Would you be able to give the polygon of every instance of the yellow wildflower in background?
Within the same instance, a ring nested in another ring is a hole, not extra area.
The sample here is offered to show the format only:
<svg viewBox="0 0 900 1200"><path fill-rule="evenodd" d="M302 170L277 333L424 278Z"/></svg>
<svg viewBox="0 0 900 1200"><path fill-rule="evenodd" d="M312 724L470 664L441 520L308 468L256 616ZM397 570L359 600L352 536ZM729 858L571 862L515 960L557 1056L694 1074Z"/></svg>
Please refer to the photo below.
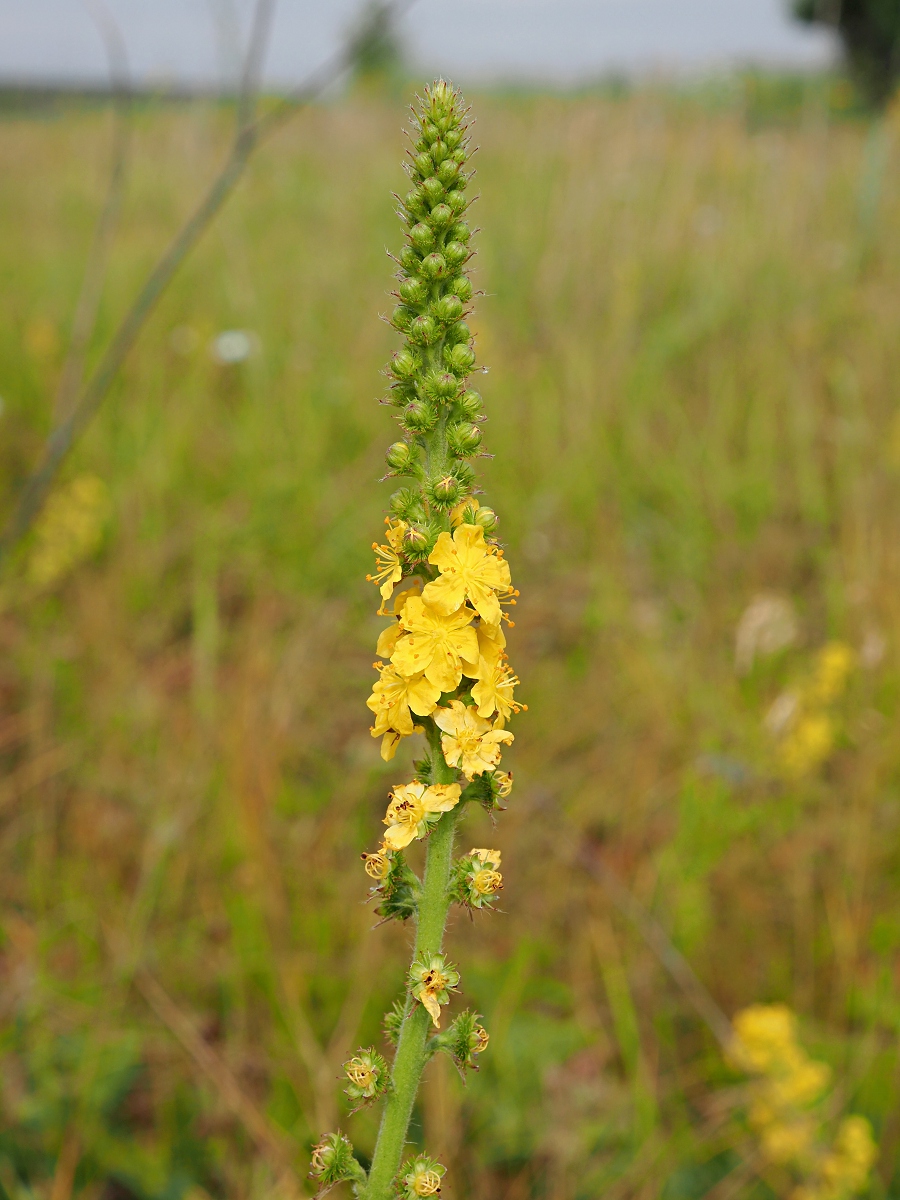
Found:
<svg viewBox="0 0 900 1200"><path fill-rule="evenodd" d="M843 693L857 657L851 647L842 642L833 641L823 646L816 656L808 680L801 688L783 692L770 707L764 723L780 740L776 751L784 774L796 779L811 775L829 758L835 747L838 729L830 709Z"/></svg>
<svg viewBox="0 0 900 1200"><path fill-rule="evenodd" d="M28 581L39 588L51 587L99 548L109 511L109 499L106 484L94 475L81 475L50 496L36 527L34 543L26 567Z"/></svg>
<svg viewBox="0 0 900 1200"><path fill-rule="evenodd" d="M442 732L442 747L445 758L449 765L460 768L467 779L471 780L474 776L492 770L500 761L500 744L514 741L514 736L511 732L493 727L472 708L455 699L448 708L438 708L433 715L435 723Z"/></svg>

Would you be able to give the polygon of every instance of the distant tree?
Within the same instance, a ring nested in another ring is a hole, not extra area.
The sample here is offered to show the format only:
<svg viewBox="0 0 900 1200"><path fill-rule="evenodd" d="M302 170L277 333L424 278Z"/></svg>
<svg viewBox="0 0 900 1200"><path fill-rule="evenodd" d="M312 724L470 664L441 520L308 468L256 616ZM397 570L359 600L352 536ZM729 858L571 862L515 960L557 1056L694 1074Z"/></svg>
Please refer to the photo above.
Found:
<svg viewBox="0 0 900 1200"><path fill-rule="evenodd" d="M837 30L842 41L849 67L861 89L870 101L881 106L889 99L900 77L900 0L793 0L795 17L805 22L826 24Z"/></svg>
<svg viewBox="0 0 900 1200"><path fill-rule="evenodd" d="M348 50L356 77L371 82L393 81L403 73L404 50L398 29L398 5L387 0L368 0L348 34Z"/></svg>

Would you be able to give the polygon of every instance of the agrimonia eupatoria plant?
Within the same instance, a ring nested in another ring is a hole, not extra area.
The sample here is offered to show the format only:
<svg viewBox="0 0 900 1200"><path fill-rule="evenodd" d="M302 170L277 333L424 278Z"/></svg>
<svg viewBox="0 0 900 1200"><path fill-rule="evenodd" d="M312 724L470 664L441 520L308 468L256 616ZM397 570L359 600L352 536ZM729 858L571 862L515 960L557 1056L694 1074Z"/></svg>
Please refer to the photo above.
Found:
<svg viewBox="0 0 900 1200"><path fill-rule="evenodd" d="M466 268L470 260L467 111L460 93L441 80L425 90L415 109L407 170L412 186L398 208L407 236L397 262L399 284L391 323L406 339L386 369L390 382L385 402L394 408L403 435L387 451L389 474L407 479L391 498L384 545L376 543L375 581L382 598L379 615L391 618L377 641L377 679L368 702L384 760L391 761L402 738L422 733L428 746L412 780L395 785L389 797L380 847L362 856L381 918L415 921L415 944L404 996L385 1017L385 1036L395 1047L392 1069L374 1049L360 1050L346 1063L347 1095L355 1108L381 1100L384 1108L371 1168L367 1176L342 1133L328 1134L313 1151L312 1173L323 1189L348 1180L361 1200L425 1197L439 1193L444 1167L424 1154L403 1160L410 1119L423 1069L434 1053L447 1053L464 1076L489 1042L477 1012L465 1011L441 1030L442 1011L461 984L460 973L442 951L449 906L489 910L502 884L499 850L478 847L454 860L454 837L466 803L477 802L493 813L512 789L512 775L500 770L501 749L514 739L506 723L522 707L513 699L518 680L508 665L503 623L516 597L492 510L478 503L472 459L482 454L482 398L467 382L476 362L466 318L473 292ZM424 876L420 879L404 858L408 846L427 838Z"/></svg>

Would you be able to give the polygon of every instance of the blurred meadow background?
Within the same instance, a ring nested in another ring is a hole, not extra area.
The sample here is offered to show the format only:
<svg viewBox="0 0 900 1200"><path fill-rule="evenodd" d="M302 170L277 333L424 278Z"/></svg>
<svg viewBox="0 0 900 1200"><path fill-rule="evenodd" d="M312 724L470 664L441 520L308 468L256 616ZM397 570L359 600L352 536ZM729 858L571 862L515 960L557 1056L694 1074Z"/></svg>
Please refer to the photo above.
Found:
<svg viewBox="0 0 900 1200"><path fill-rule="evenodd" d="M503 848L503 915L453 919L449 952L464 963L464 1001L485 1014L492 1039L480 1073L464 1088L448 1062L431 1063L413 1128L448 1165L448 1200L688 1200L791 1196L789 1174L760 1152L746 1075L726 1060L707 1021L757 1003L788 1005L808 1053L832 1070L823 1127L852 1112L870 1120L878 1152L867 1195L900 1197L900 748L896 735L900 685L900 108L868 113L842 77L741 75L709 84L468 91L477 119L477 341L491 458L478 464L522 593L509 643L529 712L516 725L515 790L495 831L482 813L467 819L473 842ZM386 766L367 728L377 593L365 580L391 486L378 483L393 428L378 373L392 350L389 249L401 244L390 192L400 189L407 87L367 83L299 113L256 156L247 177L162 300L0 592L0 1190L2 1200L173 1200L303 1194L310 1145L338 1122L370 1153L375 1119L337 1100L341 1064L358 1045L381 1045L380 1016L395 998L410 931L374 923L359 853L372 848L387 788L409 772L408 751ZM110 106L96 99L34 105L17 100L0 110L0 503L6 516L45 439L109 154ZM95 354L224 153L234 115L227 102L145 100L134 105L132 166L91 354ZM702 981L684 988L669 970L676 949Z"/></svg>

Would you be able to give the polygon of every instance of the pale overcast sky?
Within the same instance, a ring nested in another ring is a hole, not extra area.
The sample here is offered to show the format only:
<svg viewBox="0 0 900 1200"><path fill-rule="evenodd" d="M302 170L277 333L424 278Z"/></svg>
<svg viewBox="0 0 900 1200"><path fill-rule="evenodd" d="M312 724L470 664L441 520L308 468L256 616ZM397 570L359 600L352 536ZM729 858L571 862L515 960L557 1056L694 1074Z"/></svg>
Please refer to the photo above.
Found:
<svg viewBox="0 0 900 1200"><path fill-rule="evenodd" d="M423 73L441 72L461 81L521 78L562 81L590 78L609 72L702 71L741 64L808 67L823 64L835 54L829 35L796 25L786 15L787 0L419 0L403 24L411 56ZM228 74L234 28L245 24L250 0L103 0L124 34L134 77L143 81L210 84ZM102 43L83 0L0 0L0 78L102 82L106 71ZM359 0L280 0L266 67L267 80L276 86L295 83L330 52L357 9Z"/></svg>

